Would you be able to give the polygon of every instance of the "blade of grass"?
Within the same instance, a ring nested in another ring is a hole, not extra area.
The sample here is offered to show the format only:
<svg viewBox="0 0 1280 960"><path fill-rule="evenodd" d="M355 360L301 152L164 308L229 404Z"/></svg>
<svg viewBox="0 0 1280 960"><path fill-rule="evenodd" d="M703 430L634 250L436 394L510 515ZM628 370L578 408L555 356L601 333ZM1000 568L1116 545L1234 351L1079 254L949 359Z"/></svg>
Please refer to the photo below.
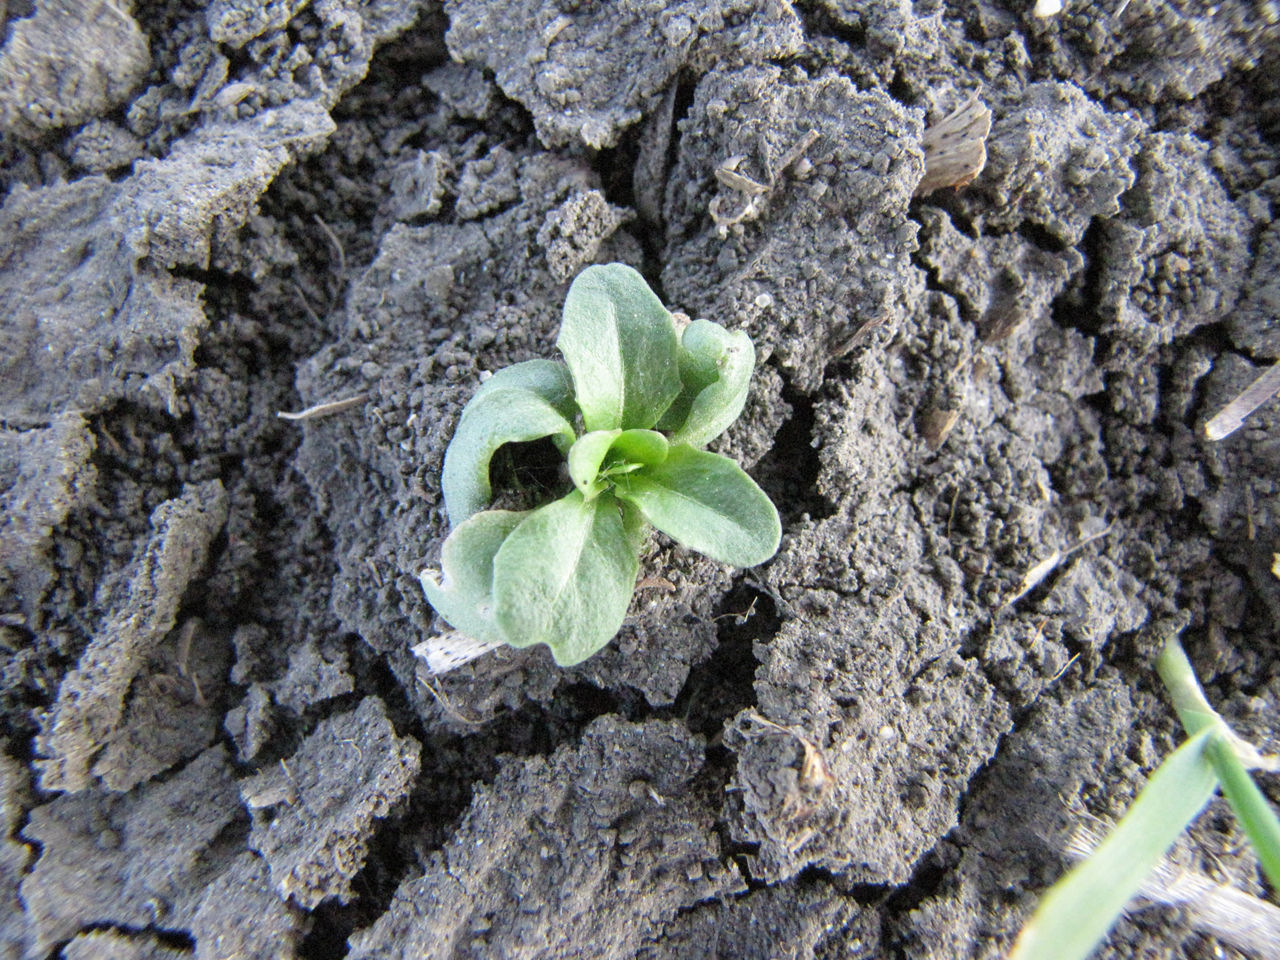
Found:
<svg viewBox="0 0 1280 960"><path fill-rule="evenodd" d="M1170 694L1185 730L1191 735L1208 725L1213 725L1222 732L1231 745L1245 769L1260 769L1269 772L1280 772L1280 764L1275 757L1262 754L1251 744L1237 736L1207 701L1192 667L1179 642L1174 638L1168 642L1156 660L1157 670Z"/></svg>
<svg viewBox="0 0 1280 960"><path fill-rule="evenodd" d="M1140 887L1138 898L1149 903L1180 907L1184 910L1192 928L1217 939L1250 957L1273 956L1280 941L1280 907L1226 884L1219 884L1203 873L1184 865L1174 863L1166 856L1154 869ZM1078 860L1085 859L1102 839L1111 825L1098 821L1101 826L1078 823L1065 846L1067 854Z"/></svg>
<svg viewBox="0 0 1280 960"><path fill-rule="evenodd" d="M1193 735L1208 726L1219 726L1226 730L1226 724L1214 710L1204 695L1193 669L1180 643L1175 638L1168 641L1156 659L1156 668L1169 693L1176 711L1188 735Z"/></svg>
<svg viewBox="0 0 1280 960"><path fill-rule="evenodd" d="M1280 821L1265 797L1242 763L1232 743L1224 737L1215 737L1206 748L1206 753L1221 781L1222 791L1250 840L1263 871L1273 889L1280 889Z"/></svg>
<svg viewBox="0 0 1280 960"><path fill-rule="evenodd" d="M1050 889L1020 935L1008 960L1083 960L1095 949L1150 872L1213 795L1218 780L1204 750L1216 731L1207 728L1189 739L1160 765L1113 831L1093 852Z"/></svg>
<svg viewBox="0 0 1280 960"><path fill-rule="evenodd" d="M1239 739L1205 698L1188 658L1177 639L1171 639L1157 658L1157 670L1169 691L1184 728L1191 734L1203 729L1213 729L1217 734L1206 747L1206 755L1221 783L1223 793L1242 825L1253 846L1263 870L1273 888L1280 889L1280 820L1248 772L1248 766L1267 766L1265 761L1252 746Z"/></svg>

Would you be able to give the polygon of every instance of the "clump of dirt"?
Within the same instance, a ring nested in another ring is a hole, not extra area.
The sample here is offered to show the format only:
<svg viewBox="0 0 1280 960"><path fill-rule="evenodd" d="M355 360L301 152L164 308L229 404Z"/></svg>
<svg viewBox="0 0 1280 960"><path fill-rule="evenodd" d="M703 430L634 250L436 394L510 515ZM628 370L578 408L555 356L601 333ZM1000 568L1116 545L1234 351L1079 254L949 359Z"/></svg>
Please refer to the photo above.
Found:
<svg viewBox="0 0 1280 960"><path fill-rule="evenodd" d="M1263 748L1278 738L1280 412L1273 402L1216 445L1200 427L1280 354L1276 268L1280 253L1280 29L1264 3L1172 6L1147 0L1035 19L1029 5L754 1L400 0L38 0L0 6L0 542L0 957L796 957L998 957L1066 862L1065 839L1079 817L1116 818L1179 735L1151 680L1151 653L1180 634L1218 709ZM750 332L760 361L743 418L717 443L757 475L785 519L780 555L759 570L729 570L656 537L643 559L643 583L618 639L578 668L558 670L544 649L502 650L436 677L411 652L438 625L416 581L447 535L438 477L460 409L488 371L550 354L568 282L589 263L633 263L671 307ZM928 161L924 131L976 95L993 112L983 171L969 184L915 197ZM1258 869L1228 819L1209 812L1177 856L1253 892ZM1105 950L1197 956L1207 935L1184 916L1152 911L1121 923Z"/></svg>

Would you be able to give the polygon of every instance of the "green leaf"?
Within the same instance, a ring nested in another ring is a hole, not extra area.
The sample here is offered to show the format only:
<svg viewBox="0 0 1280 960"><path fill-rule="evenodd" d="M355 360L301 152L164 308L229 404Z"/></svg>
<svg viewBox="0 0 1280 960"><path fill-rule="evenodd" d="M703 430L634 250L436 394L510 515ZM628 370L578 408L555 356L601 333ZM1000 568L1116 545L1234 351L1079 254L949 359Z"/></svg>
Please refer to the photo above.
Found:
<svg viewBox="0 0 1280 960"><path fill-rule="evenodd" d="M493 643L506 641L495 619L495 604L493 596L493 573L494 557L510 533L530 514L526 512L492 510L477 513L452 531L442 547L440 578L429 570L422 571L419 578L427 598L438 614L455 629L477 640Z"/></svg>
<svg viewBox="0 0 1280 960"><path fill-rule="evenodd" d="M683 389L663 417L658 427L670 431L670 442L702 447L722 433L737 419L744 407L755 362L754 347L749 337L741 331L731 332L711 321L695 320L685 330L681 340L680 371Z"/></svg>
<svg viewBox="0 0 1280 960"><path fill-rule="evenodd" d="M570 478L586 499L594 498L603 488L604 484L599 479L600 468L615 439L621 434L621 430L614 429L589 432L578 438L570 449L567 460Z"/></svg>
<svg viewBox="0 0 1280 960"><path fill-rule="evenodd" d="M567 419L572 420L577 411L573 398L573 380L567 365L561 361L542 359L535 359L514 364L497 371L479 386L471 399L471 403L490 394L514 389L531 392L545 400Z"/></svg>
<svg viewBox="0 0 1280 960"><path fill-rule="evenodd" d="M1102 939L1153 868L1212 797L1218 781L1204 751L1209 741L1220 733L1208 727L1185 742L1162 763L1121 820L1091 854L1051 888L1020 935L1008 960L1085 960Z"/></svg>
<svg viewBox="0 0 1280 960"><path fill-rule="evenodd" d="M666 437L656 431L644 429L630 429L622 431L612 445L608 459L613 460L615 456L618 462L636 465L657 465L667 458L670 446Z"/></svg>
<svg viewBox="0 0 1280 960"><path fill-rule="evenodd" d="M1260 764L1262 759L1254 748L1240 739L1212 707L1203 692L1191 664L1178 640L1175 636L1167 642L1156 661L1157 669L1171 696L1182 723L1189 736L1207 728L1216 730L1218 734L1206 747L1206 754L1220 781L1222 792L1235 813L1252 844L1261 866L1273 888L1280 888L1280 820L1250 775L1244 761Z"/></svg>
<svg viewBox="0 0 1280 960"><path fill-rule="evenodd" d="M572 371L577 403L588 431L652 427L682 389L678 367L678 342L673 319L637 271L623 264L589 266L574 281L567 296L557 344Z"/></svg>
<svg viewBox="0 0 1280 960"><path fill-rule="evenodd" d="M607 493L587 501L577 489L565 497L532 512L504 541L493 562L496 618L508 644L519 647L546 642L561 667L579 663L607 644L620 628L632 596L639 566L637 554L615 497Z"/></svg>
<svg viewBox="0 0 1280 960"><path fill-rule="evenodd" d="M1262 869L1273 889L1280 888L1280 823L1274 810L1241 761L1229 736L1221 734L1210 742L1205 752L1219 779L1223 793L1250 841Z"/></svg>
<svg viewBox="0 0 1280 960"><path fill-rule="evenodd" d="M617 496L634 504L649 522L682 545L733 566L754 566L775 555L782 530L776 509L765 494L731 459L686 445L672 446L664 462L615 479Z"/></svg>
<svg viewBox="0 0 1280 960"><path fill-rule="evenodd" d="M615 501L621 509L624 529L630 552L639 557L642 553L650 537L653 528L633 504L615 498Z"/></svg>
<svg viewBox="0 0 1280 960"><path fill-rule="evenodd" d="M666 458L669 445L663 434L648 430L633 429L597 431L586 433L575 442L568 455L568 467L571 478L587 500L595 496L607 486L602 474L608 474L611 469L626 472L642 465L659 463Z"/></svg>
<svg viewBox="0 0 1280 960"><path fill-rule="evenodd" d="M563 453L574 442L572 385L567 366L555 361L535 360L514 365L498 372L478 389L465 408L445 456L442 477L442 490L451 525L457 526L485 507L491 499L489 468L494 452L505 443L532 441L551 436Z"/></svg>

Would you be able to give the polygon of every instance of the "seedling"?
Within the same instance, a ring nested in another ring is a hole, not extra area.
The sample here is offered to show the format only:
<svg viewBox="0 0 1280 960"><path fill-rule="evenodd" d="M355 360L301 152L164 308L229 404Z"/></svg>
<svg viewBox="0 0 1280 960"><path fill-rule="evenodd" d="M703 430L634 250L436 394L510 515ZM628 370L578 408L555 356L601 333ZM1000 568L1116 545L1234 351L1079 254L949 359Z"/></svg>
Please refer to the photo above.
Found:
<svg viewBox="0 0 1280 960"><path fill-rule="evenodd" d="M1083 960L1093 951L1167 851L1220 788L1252 844L1263 872L1273 889L1280 889L1280 822L1248 772L1250 768L1276 772L1277 764L1240 739L1208 702L1177 639L1171 640L1157 659L1156 668L1170 694L1188 739L1159 766L1126 814L1104 840L1046 894L1017 941L1009 960Z"/></svg>
<svg viewBox="0 0 1280 960"><path fill-rule="evenodd" d="M748 336L699 319L678 332L675 320L636 271L622 264L589 267L576 278L568 294L557 344L566 361L532 360L502 369L480 387L466 406L445 457L441 486L452 530L442 549L440 576L426 570L419 576L430 604L454 628L483 648L504 644L519 648L545 642L561 666L577 664L605 646L621 627L635 587L641 553L652 527L717 561L746 568L769 560L778 548L782 528L774 504L732 459L701 449L735 421L743 408L754 363L754 348ZM491 498L489 463L502 445L550 438L565 459L572 489L558 500L528 511L486 510Z"/></svg>

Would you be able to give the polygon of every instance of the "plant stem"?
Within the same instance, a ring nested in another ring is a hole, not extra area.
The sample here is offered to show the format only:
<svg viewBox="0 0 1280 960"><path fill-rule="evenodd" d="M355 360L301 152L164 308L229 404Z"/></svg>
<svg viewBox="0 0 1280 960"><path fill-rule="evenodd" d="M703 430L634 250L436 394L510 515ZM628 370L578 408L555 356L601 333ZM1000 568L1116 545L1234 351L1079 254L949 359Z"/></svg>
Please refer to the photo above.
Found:
<svg viewBox="0 0 1280 960"><path fill-rule="evenodd" d="M1217 726L1225 731L1229 729L1204 696L1191 664L1178 640L1174 638L1168 641L1156 660L1156 668L1168 691L1187 735L1192 736L1207 726Z"/></svg>

